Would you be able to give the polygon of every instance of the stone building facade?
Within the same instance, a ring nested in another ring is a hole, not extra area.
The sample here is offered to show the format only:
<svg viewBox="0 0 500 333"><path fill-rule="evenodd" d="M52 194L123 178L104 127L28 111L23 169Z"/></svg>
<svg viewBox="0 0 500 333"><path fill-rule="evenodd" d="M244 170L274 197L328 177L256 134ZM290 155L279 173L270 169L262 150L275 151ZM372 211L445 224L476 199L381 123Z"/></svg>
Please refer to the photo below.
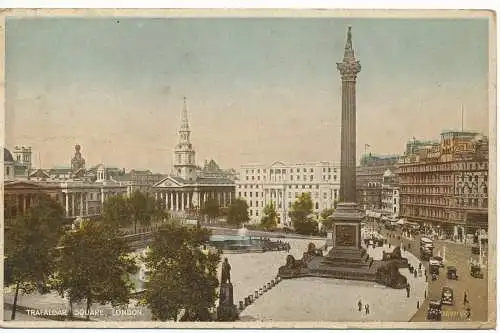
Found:
<svg viewBox="0 0 500 333"><path fill-rule="evenodd" d="M414 222L430 225L449 237L464 239L466 232L465 227L467 223L466 218L468 213L478 213L487 214L488 210L488 138L476 132L452 131L446 131L441 134L441 140L437 142L418 142L414 140L407 145L407 151L400 161L399 171L401 192L401 215Z"/></svg>
<svg viewBox="0 0 500 333"><path fill-rule="evenodd" d="M328 162L297 163L291 164L279 162L275 162L270 165L258 164L241 165L236 188L236 196L247 201L249 208L249 215L252 223L260 223L263 214L262 212L265 206L273 202L279 217L280 226L290 226L290 221L288 215L294 201L303 193L310 192L313 203L314 212L318 214L323 210L329 208L334 208L339 198L340 180L340 163Z"/></svg>
<svg viewBox="0 0 500 333"><path fill-rule="evenodd" d="M383 176L381 187L381 214L385 216L398 217L400 213L400 208L399 187L397 181L397 176L389 169L387 169Z"/></svg>
<svg viewBox="0 0 500 333"><path fill-rule="evenodd" d="M4 199L11 207L15 207L15 214L22 214L30 207L37 194L46 193L61 204L64 209L66 217L71 220L78 218L95 218L101 215L104 201L111 196L127 196L127 186L121 182L114 180L113 175L120 172L117 168L106 168L102 163L87 170L84 166L84 160L80 152L80 146L77 145L76 153L72 160L72 167L60 167L47 170L39 169L32 170L27 178L17 178L6 168L14 165L15 161L8 150L4 149L4 169Z"/></svg>
<svg viewBox="0 0 500 333"><path fill-rule="evenodd" d="M380 211L382 207L382 183L384 173L388 170L395 175L393 181L396 186L398 181L397 172L397 165L399 158L398 156L390 155L377 155L369 153L364 155L360 160L360 164L356 169L356 187L358 207L363 210Z"/></svg>

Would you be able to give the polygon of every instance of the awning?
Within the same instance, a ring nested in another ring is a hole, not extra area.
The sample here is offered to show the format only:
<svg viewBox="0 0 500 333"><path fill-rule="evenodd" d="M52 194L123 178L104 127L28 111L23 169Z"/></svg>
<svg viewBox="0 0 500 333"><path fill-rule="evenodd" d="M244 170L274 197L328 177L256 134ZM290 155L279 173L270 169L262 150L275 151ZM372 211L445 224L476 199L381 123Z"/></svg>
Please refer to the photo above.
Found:
<svg viewBox="0 0 500 333"><path fill-rule="evenodd" d="M467 227L477 229L481 229L488 230L488 213L486 212L466 212L466 223Z"/></svg>

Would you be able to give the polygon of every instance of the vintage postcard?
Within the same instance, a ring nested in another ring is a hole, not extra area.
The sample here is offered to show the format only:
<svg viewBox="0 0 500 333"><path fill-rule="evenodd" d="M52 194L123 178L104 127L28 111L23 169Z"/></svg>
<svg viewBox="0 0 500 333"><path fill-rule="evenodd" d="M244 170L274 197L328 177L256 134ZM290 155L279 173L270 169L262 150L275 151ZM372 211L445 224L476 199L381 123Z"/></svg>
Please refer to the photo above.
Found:
<svg viewBox="0 0 500 333"><path fill-rule="evenodd" d="M5 10L2 15L4 88L3 207L3 327L338 328L494 328L496 321L496 62L495 13L490 11L272 10Z"/></svg>

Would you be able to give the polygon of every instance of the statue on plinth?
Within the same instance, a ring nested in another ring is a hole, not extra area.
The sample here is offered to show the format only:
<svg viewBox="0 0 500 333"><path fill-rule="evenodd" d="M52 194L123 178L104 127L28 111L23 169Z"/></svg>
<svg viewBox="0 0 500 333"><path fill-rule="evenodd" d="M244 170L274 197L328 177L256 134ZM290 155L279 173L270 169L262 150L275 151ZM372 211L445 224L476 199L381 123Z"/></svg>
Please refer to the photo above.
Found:
<svg viewBox="0 0 500 333"><path fill-rule="evenodd" d="M384 251L383 254L382 261L385 262L394 261L399 268L403 268L407 267L408 263L408 259L403 257L402 258L401 249L398 245L397 247L395 247L393 251L388 253Z"/></svg>
<svg viewBox="0 0 500 333"><path fill-rule="evenodd" d="M236 306L234 303L233 292L233 286L231 282L230 275L231 267L229 263L227 258L225 258L222 266L221 281L219 297L219 305L217 309L217 321L234 321L238 318L238 314Z"/></svg>

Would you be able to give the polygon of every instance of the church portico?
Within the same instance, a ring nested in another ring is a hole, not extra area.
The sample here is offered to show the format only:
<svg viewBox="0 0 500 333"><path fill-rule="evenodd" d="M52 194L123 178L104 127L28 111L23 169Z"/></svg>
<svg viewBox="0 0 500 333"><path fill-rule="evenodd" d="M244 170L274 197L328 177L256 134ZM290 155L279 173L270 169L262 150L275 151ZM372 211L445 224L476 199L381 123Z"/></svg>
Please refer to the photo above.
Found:
<svg viewBox="0 0 500 333"><path fill-rule="evenodd" d="M219 207L228 207L234 200L234 187L230 186L222 186L216 187L212 186L208 187L202 187L190 185L184 185L174 182L169 177L155 185L156 192L155 196L157 200L162 202L164 209L172 211L195 211L203 207L208 200L214 200L218 203Z"/></svg>

